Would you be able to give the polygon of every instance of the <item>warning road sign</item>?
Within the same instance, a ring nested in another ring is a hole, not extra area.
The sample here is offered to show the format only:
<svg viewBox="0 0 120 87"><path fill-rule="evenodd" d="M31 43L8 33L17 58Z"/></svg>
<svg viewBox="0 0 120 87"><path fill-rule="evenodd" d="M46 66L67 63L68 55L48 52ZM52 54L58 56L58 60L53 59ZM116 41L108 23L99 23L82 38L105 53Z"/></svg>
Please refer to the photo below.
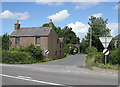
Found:
<svg viewBox="0 0 120 87"><path fill-rule="evenodd" d="M112 39L112 37L99 37L99 38L101 42L105 49L106 48L108 47L110 42Z"/></svg>
<svg viewBox="0 0 120 87"><path fill-rule="evenodd" d="M108 55L109 53L108 49L104 49L103 52L104 55Z"/></svg>
<svg viewBox="0 0 120 87"><path fill-rule="evenodd" d="M45 53L48 54L49 54L49 50L45 50Z"/></svg>

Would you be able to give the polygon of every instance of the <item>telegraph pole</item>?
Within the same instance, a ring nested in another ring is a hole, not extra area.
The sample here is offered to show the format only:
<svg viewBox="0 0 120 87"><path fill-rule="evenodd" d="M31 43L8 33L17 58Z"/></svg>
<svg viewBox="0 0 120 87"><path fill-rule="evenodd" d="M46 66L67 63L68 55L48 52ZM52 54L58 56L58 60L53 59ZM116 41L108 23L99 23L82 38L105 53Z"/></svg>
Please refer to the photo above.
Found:
<svg viewBox="0 0 120 87"><path fill-rule="evenodd" d="M90 40L89 45L91 49L92 43L92 28L90 26Z"/></svg>

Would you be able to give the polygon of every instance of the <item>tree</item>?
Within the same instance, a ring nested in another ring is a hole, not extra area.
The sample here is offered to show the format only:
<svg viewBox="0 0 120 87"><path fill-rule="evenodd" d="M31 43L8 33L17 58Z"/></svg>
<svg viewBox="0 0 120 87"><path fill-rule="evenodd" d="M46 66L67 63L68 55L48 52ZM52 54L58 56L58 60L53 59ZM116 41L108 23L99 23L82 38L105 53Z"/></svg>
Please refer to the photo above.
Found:
<svg viewBox="0 0 120 87"><path fill-rule="evenodd" d="M86 39L90 41L90 34L92 34L92 46L94 46L99 50L97 51L102 51L103 47L99 39L99 37L107 36L111 36L110 33L110 29L106 26L108 19L104 20L104 19L100 17L101 18L97 18L93 16L92 15L89 19L90 23L89 21L88 23L90 27L88 30L88 32L86 38Z"/></svg>
<svg viewBox="0 0 120 87"><path fill-rule="evenodd" d="M88 40L87 40L83 38L80 44L80 51L81 53L85 53L86 48L90 45L89 44Z"/></svg>
<svg viewBox="0 0 120 87"><path fill-rule="evenodd" d="M67 26L65 26L62 30L61 27L56 27L53 23L53 28L56 32L58 36L59 37L63 37L64 38L65 50L66 53L69 53L70 50L69 49L70 46L72 46L72 49L70 53L72 53L73 49L75 48L75 44L79 44L80 42L78 41L80 41L79 37L76 36L75 32L72 31L72 28L70 28ZM47 23L42 25L44 26L42 27L49 27L49 24Z"/></svg>
<svg viewBox="0 0 120 87"><path fill-rule="evenodd" d="M65 53L68 53L73 54L73 50L75 49L75 45L70 43L69 44L65 44ZM71 51L70 49L71 46Z"/></svg>
<svg viewBox="0 0 120 87"><path fill-rule="evenodd" d="M2 37L2 50L9 50L9 36L6 32Z"/></svg>
<svg viewBox="0 0 120 87"><path fill-rule="evenodd" d="M72 28L70 28L67 26L65 26L62 30L61 27L56 27L53 23L53 28L56 32L59 38L60 37L64 37L64 40L65 44L70 44L68 43L75 44L79 44L80 43L79 40L80 40L79 37L76 36L75 32L72 31ZM49 25L50 24L46 23L41 26L43 27L49 27Z"/></svg>
<svg viewBox="0 0 120 87"><path fill-rule="evenodd" d="M62 29L60 27L56 27L53 23L53 29L55 30L59 37L62 37ZM46 23L41 26L43 27L49 27L49 23Z"/></svg>
<svg viewBox="0 0 120 87"><path fill-rule="evenodd" d="M72 28L70 28L67 26L65 26L62 30L63 35L65 43L66 44L70 44L68 43L75 44L79 44L80 43L79 40L80 40L79 37L76 36L75 32L72 31Z"/></svg>

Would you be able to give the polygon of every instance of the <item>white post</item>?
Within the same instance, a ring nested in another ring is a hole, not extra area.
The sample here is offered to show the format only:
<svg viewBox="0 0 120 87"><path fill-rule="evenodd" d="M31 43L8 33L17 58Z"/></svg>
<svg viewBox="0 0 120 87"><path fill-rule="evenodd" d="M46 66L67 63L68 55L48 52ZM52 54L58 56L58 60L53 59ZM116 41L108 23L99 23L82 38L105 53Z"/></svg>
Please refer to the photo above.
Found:
<svg viewBox="0 0 120 87"><path fill-rule="evenodd" d="M107 61L107 56L105 54L105 66Z"/></svg>
<svg viewBox="0 0 120 87"><path fill-rule="evenodd" d="M106 40L107 38L105 36L105 48L107 48L106 45ZM105 55L105 64L106 66L106 61L107 55Z"/></svg>

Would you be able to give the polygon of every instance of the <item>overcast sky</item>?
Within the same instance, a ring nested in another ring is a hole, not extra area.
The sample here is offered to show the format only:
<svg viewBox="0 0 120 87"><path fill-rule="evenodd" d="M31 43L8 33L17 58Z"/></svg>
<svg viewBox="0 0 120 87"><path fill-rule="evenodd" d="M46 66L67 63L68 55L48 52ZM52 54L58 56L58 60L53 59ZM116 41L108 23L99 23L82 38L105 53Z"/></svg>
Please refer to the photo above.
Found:
<svg viewBox="0 0 120 87"><path fill-rule="evenodd" d="M105 20L106 19L108 19L108 25L107 25L111 30L111 32L112 36L116 36L118 33L118 3L116 2L83 2L55 2L57 3L49 2L50 3L45 2L41 2L35 1L37 2L3 2L2 5L2 11L0 14L0 19L2 19L2 34L6 33L10 34L13 32L14 28L14 24L18 18L19 20L20 18L21 27L38 27L43 25L41 24L48 23L50 18L51 19L52 19L54 24L58 27L58 26L62 28L66 26L66 25L73 28L72 29L76 34L76 35L80 37L80 39L84 38L88 30L88 22L89 22L88 18L92 15L96 17L101 17Z"/></svg>

